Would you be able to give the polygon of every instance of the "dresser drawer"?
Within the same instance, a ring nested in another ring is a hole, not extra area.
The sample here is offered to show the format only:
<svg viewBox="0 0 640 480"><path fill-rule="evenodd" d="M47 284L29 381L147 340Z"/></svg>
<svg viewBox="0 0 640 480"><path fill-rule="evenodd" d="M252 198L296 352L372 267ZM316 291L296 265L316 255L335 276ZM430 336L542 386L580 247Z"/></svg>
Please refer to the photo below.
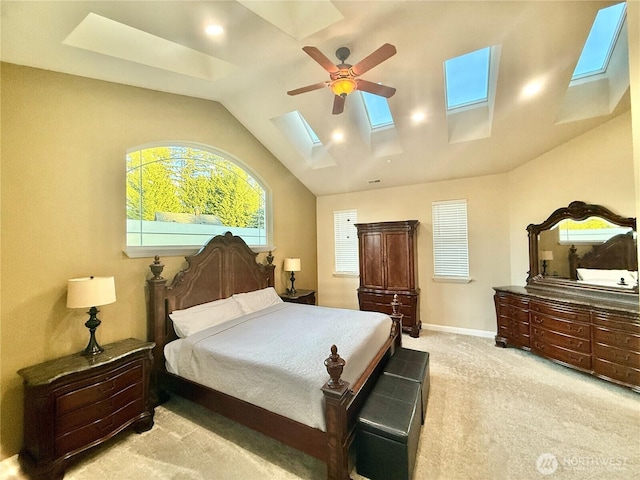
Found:
<svg viewBox="0 0 640 480"><path fill-rule="evenodd" d="M529 311L509 304L500 304L500 315L505 316L511 318L528 325L529 323Z"/></svg>
<svg viewBox="0 0 640 480"><path fill-rule="evenodd" d="M530 311L537 313L542 314L564 320L568 320L589 323L590 321L590 314L589 310L585 310L575 307L568 309L568 308L558 304L534 301L530 301Z"/></svg>
<svg viewBox="0 0 640 480"><path fill-rule="evenodd" d="M574 351L588 354L591 353L591 344L590 340L584 338L576 337L562 333L557 332L540 327L532 326L531 329L531 336L536 341L547 343L557 346L563 347Z"/></svg>
<svg viewBox="0 0 640 480"><path fill-rule="evenodd" d="M560 361L577 367L584 370L591 370L591 355L577 352L557 346L542 340L533 338L535 339L531 339L531 350L540 355Z"/></svg>
<svg viewBox="0 0 640 480"><path fill-rule="evenodd" d="M104 375L95 379L95 383L61 395L56 400L56 415L61 415L79 408L96 403L107 398L131 384L140 381L143 377L143 369L141 363L137 362L124 365L112 372L105 373ZM73 389L73 384L68 388Z"/></svg>
<svg viewBox="0 0 640 480"><path fill-rule="evenodd" d="M523 297L518 295L508 294L498 294L498 299L500 304L511 305L524 309L528 309L529 305L529 300L527 297Z"/></svg>
<svg viewBox="0 0 640 480"><path fill-rule="evenodd" d="M592 324L612 329L622 330L640 336L640 324L637 316L628 316L621 314L617 314L601 311L593 312L592 320Z"/></svg>
<svg viewBox="0 0 640 480"><path fill-rule="evenodd" d="M594 370L597 375L602 375L609 378L623 382L623 383L635 386L640 386L640 369L633 368L604 360L596 358L594 358Z"/></svg>
<svg viewBox="0 0 640 480"><path fill-rule="evenodd" d="M143 386L140 381L106 399L70 412L64 415L60 416L56 422L56 437L96 421L109 416L137 399L142 397L143 393Z"/></svg>
<svg viewBox="0 0 640 480"><path fill-rule="evenodd" d="M585 339L590 339L590 325L586 324L577 323L552 317L545 314L535 313L531 313L531 328L540 327L577 337Z"/></svg>
<svg viewBox="0 0 640 480"><path fill-rule="evenodd" d="M595 343L593 350L595 357L638 369L640 369L640 352L619 348L608 345L597 343Z"/></svg>
<svg viewBox="0 0 640 480"><path fill-rule="evenodd" d="M611 330L603 327L593 326L594 340L599 343L606 344L622 348L640 352L640 336L617 330Z"/></svg>
<svg viewBox="0 0 640 480"><path fill-rule="evenodd" d="M69 453L81 448L85 448L92 443L104 438L111 433L119 430L125 427L131 421L144 412L144 404L143 399L138 398L112 414L95 422L65 434L55 439L55 455L60 456Z"/></svg>

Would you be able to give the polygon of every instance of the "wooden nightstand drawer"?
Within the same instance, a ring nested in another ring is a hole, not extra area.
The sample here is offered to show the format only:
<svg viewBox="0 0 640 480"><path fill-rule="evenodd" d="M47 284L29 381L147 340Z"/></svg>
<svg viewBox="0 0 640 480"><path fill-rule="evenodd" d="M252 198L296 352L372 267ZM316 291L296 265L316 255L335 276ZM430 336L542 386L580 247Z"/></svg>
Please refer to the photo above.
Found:
<svg viewBox="0 0 640 480"><path fill-rule="evenodd" d="M111 397L70 412L59 417L56 422L56 436L57 436L91 423L97 420L107 417L128 404L133 402L141 397L143 393L143 386L142 381L129 386L123 390L118 392Z"/></svg>
<svg viewBox="0 0 640 480"><path fill-rule="evenodd" d="M103 376L92 379L95 383L90 385L57 397L56 402L56 414L61 415L84 406L93 404L109 397L135 382L140 382L142 379L142 365L138 363L136 364L128 364L112 372L108 372ZM71 384L69 388L73 389L75 385Z"/></svg>
<svg viewBox="0 0 640 480"><path fill-rule="evenodd" d="M136 399L110 415L83 427L69 432L55 439L55 450L57 457L82 448L116 431L123 429L126 421L134 417L143 411L143 402L141 398Z"/></svg>

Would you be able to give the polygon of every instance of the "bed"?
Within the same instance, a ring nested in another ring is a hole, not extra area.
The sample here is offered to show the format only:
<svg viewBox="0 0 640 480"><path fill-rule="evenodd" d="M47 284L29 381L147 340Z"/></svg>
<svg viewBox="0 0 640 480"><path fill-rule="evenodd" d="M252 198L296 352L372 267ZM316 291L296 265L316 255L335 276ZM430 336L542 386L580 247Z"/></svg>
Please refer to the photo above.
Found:
<svg viewBox="0 0 640 480"><path fill-rule="evenodd" d="M161 403L170 391L319 459L327 464L327 479L349 479L349 448L354 436L355 418L388 358L401 343L401 315L392 315L390 320L376 317L376 329L363 327L370 324L360 317L364 315L382 315L378 313L333 309L273 301L270 306L233 319L222 326L213 326L181 339L175 332L180 330L179 314L234 299L259 297L274 287L274 272L273 257L269 253L266 264L258 264L256 257L243 240L228 232L210 240L196 255L186 257L188 268L178 272L171 283L162 277L163 266L158 256L150 267L152 275L148 280L148 340L155 342L153 386L157 403ZM220 358L213 360L201 359L197 363L216 365L216 375L223 371L229 373L220 384L205 385L207 374L199 378L189 370L184 378L170 360L191 355L189 348L204 341L218 345L212 348ZM358 334L337 332L334 340L328 341L321 355L316 345L285 354L269 355L282 348L271 343L271 339L285 334L294 336L289 345L305 345L311 337L329 340L327 332L318 330L325 321L332 324L329 330L352 323L357 324ZM247 377L248 373L232 363L218 362L233 354L234 349L254 359L258 357L266 361L258 367L261 372L266 372L263 381ZM274 399L283 405L310 402L304 409L317 410L319 414L309 421L293 414L256 401L256 396ZM287 381L269 373L278 370L289 376L299 366L314 373L302 383L296 378L300 388L287 386ZM235 341L246 343L249 348L233 347L228 336L231 330L241 332ZM249 395L233 390L236 384L251 384L253 393ZM309 383L315 381L319 368L324 369L316 387ZM292 328L291 319L297 317L301 328ZM329 320L332 310L338 310L339 319ZM367 352L364 344L379 342ZM314 360L299 356L307 351ZM265 341L258 342L250 335L257 335ZM180 343L188 346L185 354ZM352 340L357 336L362 338L360 342ZM266 349L253 352L253 348L262 348ZM176 318L176 329L172 317Z"/></svg>
<svg viewBox="0 0 640 480"><path fill-rule="evenodd" d="M638 271L637 250L635 232L631 231L629 233L621 234L614 236L602 244L593 246L591 250L579 257L574 246L569 251L570 278L579 282L593 285L632 289L637 288L638 282Z"/></svg>

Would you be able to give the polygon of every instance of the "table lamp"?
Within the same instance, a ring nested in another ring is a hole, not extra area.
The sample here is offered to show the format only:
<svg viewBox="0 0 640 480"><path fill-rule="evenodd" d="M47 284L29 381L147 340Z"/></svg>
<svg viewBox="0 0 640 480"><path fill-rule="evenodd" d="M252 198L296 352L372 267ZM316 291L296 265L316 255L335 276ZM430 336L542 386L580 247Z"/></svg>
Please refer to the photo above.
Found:
<svg viewBox="0 0 640 480"><path fill-rule="evenodd" d="M97 277L92 276L88 277L70 279L68 283L67 308L82 308L91 307L87 313L91 316L85 325L90 331L90 340L82 355L96 355L104 350L97 342L95 338L95 331L101 322L96 316L99 310L95 307L112 303L116 301L114 277Z"/></svg>
<svg viewBox="0 0 640 480"><path fill-rule="evenodd" d="M291 272L290 278L291 284L291 288L286 290L288 295L295 295L296 291L294 287L295 277L294 272L300 271L300 258L284 258L284 270Z"/></svg>
<svg viewBox="0 0 640 480"><path fill-rule="evenodd" d="M544 251L544 249L541 253L542 267L543 268L542 273L543 276L546 276L546 272L547 266L549 261L553 260L553 252L551 251Z"/></svg>

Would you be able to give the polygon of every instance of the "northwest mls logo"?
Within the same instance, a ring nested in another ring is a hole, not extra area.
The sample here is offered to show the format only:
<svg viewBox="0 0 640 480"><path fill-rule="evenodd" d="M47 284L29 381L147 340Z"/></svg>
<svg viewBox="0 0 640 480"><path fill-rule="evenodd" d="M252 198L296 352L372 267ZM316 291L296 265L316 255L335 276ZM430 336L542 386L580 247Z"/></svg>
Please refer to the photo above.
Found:
<svg viewBox="0 0 640 480"><path fill-rule="evenodd" d="M551 453L543 453L537 458L536 463L536 467L539 472L543 475L550 475L556 472L558 465L558 461L555 455Z"/></svg>

